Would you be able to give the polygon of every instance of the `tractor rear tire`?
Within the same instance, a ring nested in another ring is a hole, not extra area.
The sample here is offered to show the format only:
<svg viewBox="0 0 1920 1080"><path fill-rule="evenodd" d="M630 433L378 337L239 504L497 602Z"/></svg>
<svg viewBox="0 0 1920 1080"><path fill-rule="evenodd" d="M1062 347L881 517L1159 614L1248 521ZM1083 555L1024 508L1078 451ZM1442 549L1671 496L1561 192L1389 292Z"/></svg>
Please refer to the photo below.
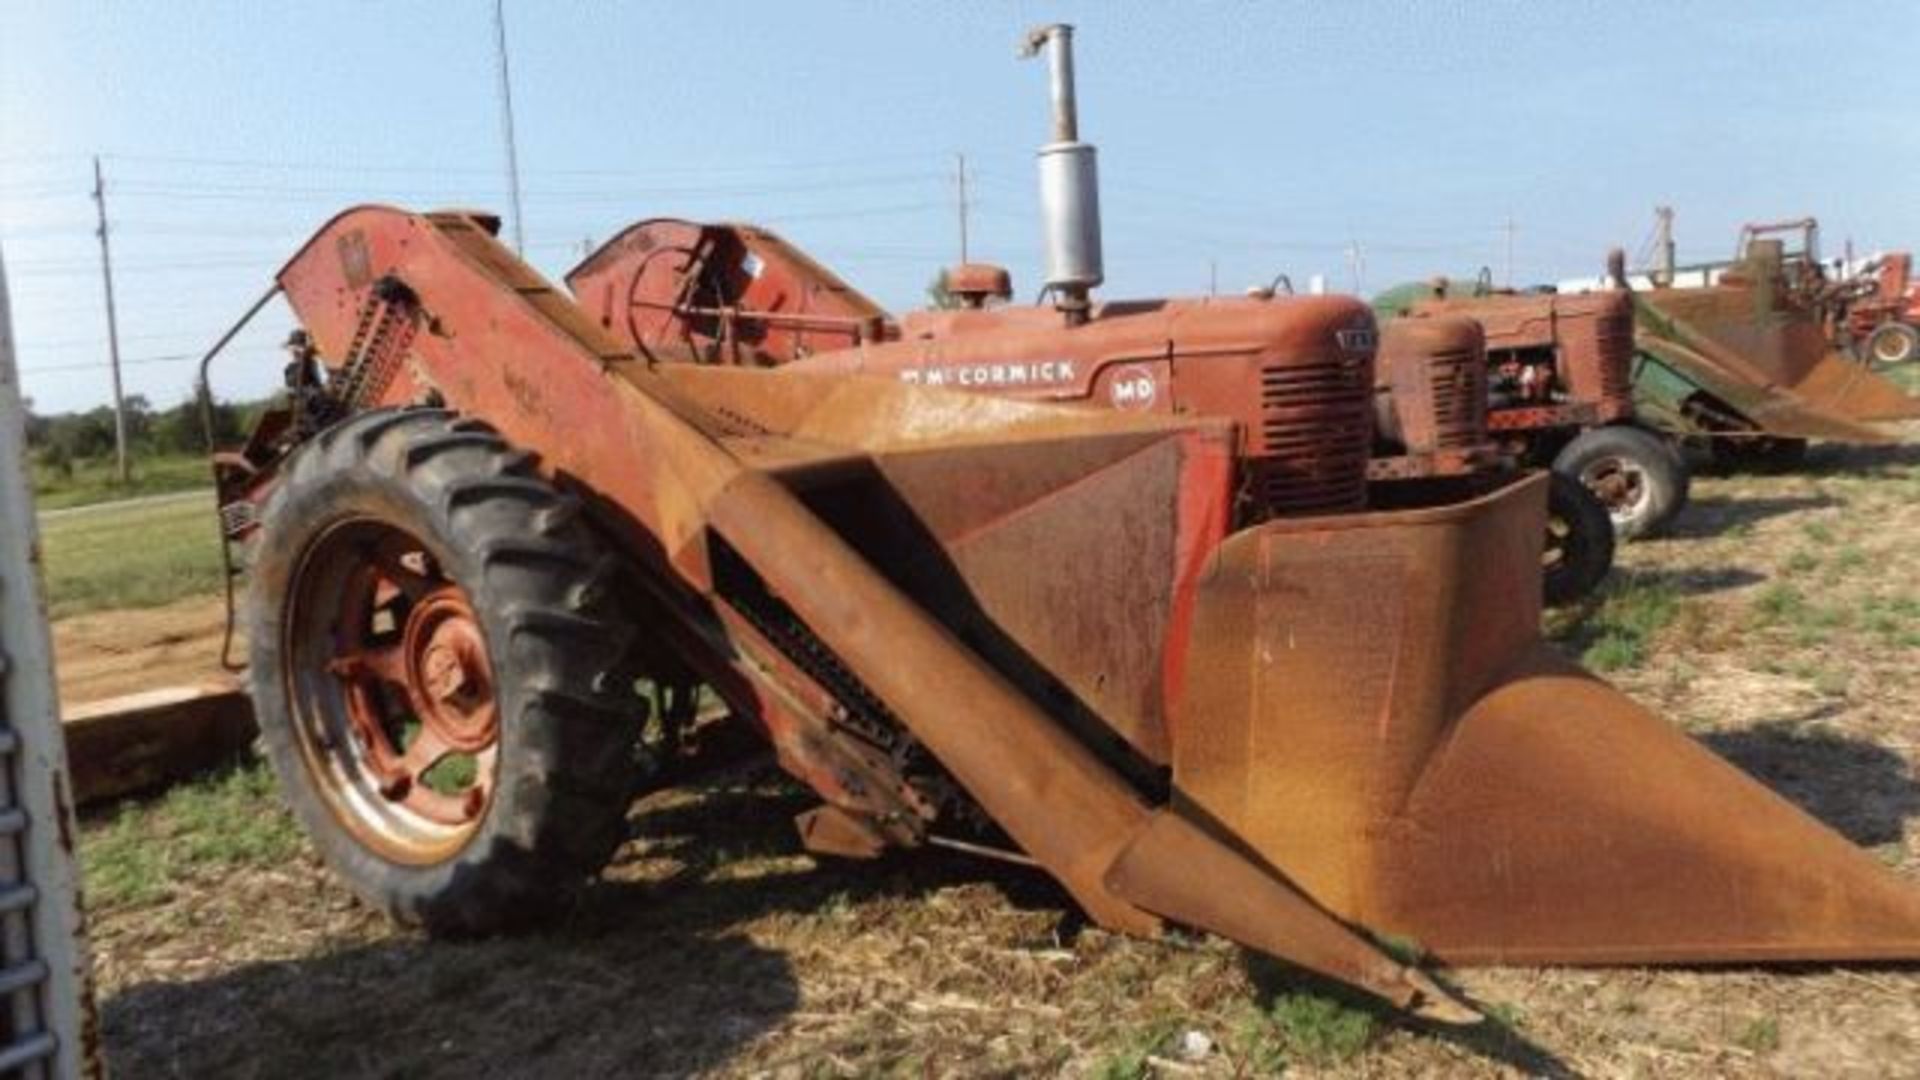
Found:
<svg viewBox="0 0 1920 1080"><path fill-rule="evenodd" d="M1920 330L1909 324L1890 320L1875 328L1868 337L1865 346L1865 352L1872 366L1879 368L1891 367L1912 362L1920 358Z"/></svg>
<svg viewBox="0 0 1920 1080"><path fill-rule="evenodd" d="M625 836L641 707L623 673L630 633L609 610L614 565L580 519L578 501L552 487L490 428L439 409L369 411L337 424L294 453L264 511L246 611L252 695L265 746L287 801L322 856L355 892L399 922L444 935L471 936L521 928L552 910L604 866Z"/></svg>
<svg viewBox="0 0 1920 1080"><path fill-rule="evenodd" d="M1606 508L1594 494L1577 481L1551 470L1548 498L1548 532L1543 558L1543 600L1548 607L1564 607L1586 598L1600 585L1612 568L1616 541L1613 524Z"/></svg>
<svg viewBox="0 0 1920 1080"><path fill-rule="evenodd" d="M1567 444L1553 460L1553 469L1586 485L1607 508L1618 539L1629 540L1656 535L1670 525L1687 501L1690 482L1689 469L1679 452L1664 439L1640 427L1618 425L1589 429Z"/></svg>

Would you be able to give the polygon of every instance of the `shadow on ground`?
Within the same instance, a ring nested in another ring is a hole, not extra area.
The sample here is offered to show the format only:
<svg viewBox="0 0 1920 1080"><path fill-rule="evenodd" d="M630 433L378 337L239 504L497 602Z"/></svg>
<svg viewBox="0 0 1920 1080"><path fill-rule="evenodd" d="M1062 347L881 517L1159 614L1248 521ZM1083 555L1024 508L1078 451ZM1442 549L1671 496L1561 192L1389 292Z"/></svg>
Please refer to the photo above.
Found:
<svg viewBox="0 0 1920 1080"><path fill-rule="evenodd" d="M1871 446L1836 444L1819 445L1811 449L1807 460L1801 468L1794 471L1813 476L1843 476L1876 477L1920 467L1920 442L1910 441L1888 445ZM1906 433L1909 439L1920 438L1920 429L1909 427Z"/></svg>
<svg viewBox="0 0 1920 1080"><path fill-rule="evenodd" d="M1659 590L1681 596L1698 596L1746 587L1766 581L1768 576L1746 568L1731 566L1697 568L1637 567L1623 573L1633 587Z"/></svg>
<svg viewBox="0 0 1920 1080"><path fill-rule="evenodd" d="M1638 567L1615 569L1597 592L1571 605L1550 612L1546 623L1547 639L1562 654L1577 661L1604 638L1621 632L1621 619L1632 621L1632 616L1622 616L1616 609L1649 604L1652 597L1670 605L1674 599L1742 588L1765 581L1767 576L1739 567L1690 568Z"/></svg>
<svg viewBox="0 0 1920 1080"><path fill-rule="evenodd" d="M1010 905L1057 919L1046 947L1070 946L1084 922L1062 889L1043 874L987 861L931 852L858 863L797 858L791 818L810 802L790 784L755 772L717 785L668 792L642 804L634 819L634 841L551 931L522 939L445 943L385 930L312 956L242 965L207 977L146 981L114 992L101 1007L105 1040L116 1075L144 1077L652 1077L735 1071L765 1056L764 1037L798 1038L805 960L754 941L759 928L778 927L784 948L818 933L818 948L856 945L863 920L886 920L882 932L899 933L889 899L909 908L937 889L987 883ZM1257 957L1249 970L1262 997L1302 991L1334 997L1375 1014L1378 1023L1448 1042L1534 1075L1566 1075L1552 1055L1498 1024L1471 1033L1416 1022L1347 989ZM288 895L286 912L272 917L297 922L340 896L316 897ZM836 1049L864 1062L880 1048L841 1044ZM253 942L260 931L252 925L230 929ZM845 987L814 987L829 1000ZM805 1053L783 1044L775 1056ZM943 929L923 931L936 946Z"/></svg>
<svg viewBox="0 0 1920 1080"><path fill-rule="evenodd" d="M1699 450L1689 450L1685 458L1695 475L1727 477L1775 477L1792 476L1872 478L1906 471L1920 466L1920 440L1920 424L1905 429L1904 436L1908 441L1879 445L1820 443L1810 447L1801 463L1776 467L1738 467Z"/></svg>
<svg viewBox="0 0 1920 1080"><path fill-rule="evenodd" d="M683 1076L724 1069L750 1042L785 1023L800 1003L799 979L786 955L752 942L744 928L756 918L783 912L806 913L886 895L916 896L947 884L992 879L1013 904L1075 910L1050 879L969 859L934 856L854 863L796 860L791 815L808 804L789 785L752 778L687 795L682 802L636 813L633 843L549 931L523 938L438 943L404 932L300 959L249 964L205 978L140 983L113 994L102 1003L103 1034L116 1076L314 1077ZM311 898L288 897L290 919Z"/></svg>
<svg viewBox="0 0 1920 1080"><path fill-rule="evenodd" d="M1701 739L1712 750L1855 843L1866 847L1902 841L1906 820L1920 814L1920 790L1906 761L1899 755L1872 742L1821 731L1809 731L1791 722L1706 734Z"/></svg>
<svg viewBox="0 0 1920 1080"><path fill-rule="evenodd" d="M631 931L597 938L564 935L461 945L399 940L296 961L260 963L200 981L144 983L116 995L103 1006L103 1024L113 1070L118 1076L260 1077L684 1076L722 1063L742 1044L776 1024L795 1007L798 991L785 959L724 931L701 935L649 932L637 920Z"/></svg>
<svg viewBox="0 0 1920 1080"><path fill-rule="evenodd" d="M1767 519L1804 510L1828 508L1842 505L1841 500L1822 494L1802 496L1748 497L1727 497L1713 496L1692 498L1668 531L1667 536L1676 539L1698 539L1715 537L1735 528L1754 524Z"/></svg>

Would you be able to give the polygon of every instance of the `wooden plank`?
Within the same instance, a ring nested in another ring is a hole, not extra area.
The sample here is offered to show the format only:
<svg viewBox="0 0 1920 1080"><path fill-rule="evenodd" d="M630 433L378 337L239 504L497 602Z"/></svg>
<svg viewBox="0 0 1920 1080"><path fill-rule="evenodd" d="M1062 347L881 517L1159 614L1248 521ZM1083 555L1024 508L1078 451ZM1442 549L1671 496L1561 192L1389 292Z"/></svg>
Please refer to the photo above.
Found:
<svg viewBox="0 0 1920 1080"><path fill-rule="evenodd" d="M84 704L68 708L62 717L75 800L82 805L162 787L241 757L257 734L249 701L236 679L218 678L191 685L161 688Z"/></svg>

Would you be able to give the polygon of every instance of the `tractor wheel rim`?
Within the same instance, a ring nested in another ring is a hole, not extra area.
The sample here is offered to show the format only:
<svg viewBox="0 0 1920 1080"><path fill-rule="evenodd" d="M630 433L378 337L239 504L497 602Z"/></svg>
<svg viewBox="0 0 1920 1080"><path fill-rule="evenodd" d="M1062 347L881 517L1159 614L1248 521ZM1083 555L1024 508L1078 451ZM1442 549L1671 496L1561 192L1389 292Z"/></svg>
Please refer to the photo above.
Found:
<svg viewBox="0 0 1920 1080"><path fill-rule="evenodd" d="M1897 334L1883 334L1876 337L1873 344L1873 354L1877 362L1890 365L1902 361L1906 353L1906 341Z"/></svg>
<svg viewBox="0 0 1920 1080"><path fill-rule="evenodd" d="M1652 487L1646 468L1628 459L1610 456L1598 459L1586 465L1580 473L1580 481L1600 499L1616 526L1636 521L1645 511L1652 500Z"/></svg>
<svg viewBox="0 0 1920 1080"><path fill-rule="evenodd" d="M500 740L496 686L480 621L463 592L415 536L385 523L357 519L330 528L303 557L287 622L295 728L303 760L330 810L357 839L397 862L434 863L459 849L477 831L491 804L498 772Z"/></svg>

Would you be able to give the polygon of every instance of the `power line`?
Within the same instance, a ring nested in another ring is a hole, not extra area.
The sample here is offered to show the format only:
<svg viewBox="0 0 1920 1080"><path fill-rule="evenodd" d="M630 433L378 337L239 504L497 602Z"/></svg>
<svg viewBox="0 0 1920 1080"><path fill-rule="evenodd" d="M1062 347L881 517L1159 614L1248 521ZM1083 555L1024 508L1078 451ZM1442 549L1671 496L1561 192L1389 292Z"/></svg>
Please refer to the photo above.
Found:
<svg viewBox="0 0 1920 1080"><path fill-rule="evenodd" d="M769 159L759 163L638 169L599 168L585 169L529 169L526 176L617 179L650 177L688 177L734 175L762 175L769 172L809 171L919 160L931 165L946 157L942 152L917 151L820 159ZM104 160L193 166L231 170L248 169L270 171L329 172L339 174L430 174L498 177L499 167L453 166L440 162L429 165L343 164L337 159L315 160L211 158L167 155L103 155Z"/></svg>
<svg viewBox="0 0 1920 1080"><path fill-rule="evenodd" d="M114 366L112 361L93 361L89 362L77 362L22 368L22 374L73 372L89 370L98 370ZM164 354L145 357L127 358L120 361L121 366L141 366L176 363L198 360L203 353Z"/></svg>
<svg viewBox="0 0 1920 1080"><path fill-rule="evenodd" d="M64 349L99 349L106 346L105 339L79 338L70 338L47 341L32 341L30 351L46 351ZM190 337L197 338L204 337L204 333L198 330L186 331L178 330L135 334L121 334L121 341L155 341Z"/></svg>
<svg viewBox="0 0 1920 1080"><path fill-rule="evenodd" d="M757 182L748 184L694 184L675 186L625 186L617 188L559 188L522 191L528 199L632 200L652 196L785 194L799 192L827 192L901 186L930 185L948 178L942 173L919 171L806 181ZM116 184L117 195L211 197L261 195L277 199L307 197L445 198L463 193L447 186L401 188L382 185L294 185L257 182L195 182L175 180L133 180ZM468 190L465 194L495 194Z"/></svg>

